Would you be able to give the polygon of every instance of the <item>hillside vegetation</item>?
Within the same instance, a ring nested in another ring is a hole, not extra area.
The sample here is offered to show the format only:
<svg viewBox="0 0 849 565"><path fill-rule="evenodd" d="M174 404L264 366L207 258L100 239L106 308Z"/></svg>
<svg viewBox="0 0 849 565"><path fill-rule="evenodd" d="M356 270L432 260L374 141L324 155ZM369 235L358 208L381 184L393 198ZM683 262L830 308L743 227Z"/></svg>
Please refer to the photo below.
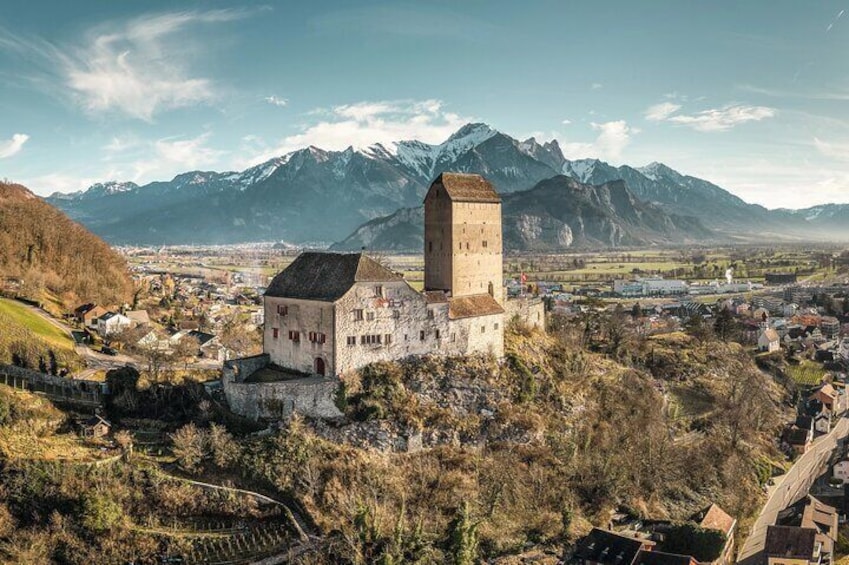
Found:
<svg viewBox="0 0 849 565"><path fill-rule="evenodd" d="M520 554L528 548L559 553L593 525L606 525L613 512L623 510L639 517L683 521L714 501L745 524L759 506L771 464L784 460L776 446L786 392L758 369L739 345L675 334L655 340L620 332L613 319L593 328L572 322L547 335L515 327L507 333L508 352L504 364L487 357L415 359L369 366L345 381L345 390L338 400L348 419L338 426L296 420L276 435L230 445L224 458L207 431L191 429L174 454L187 472L224 474L298 500L327 537L322 562L349 563L471 563L478 559Z"/></svg>
<svg viewBox="0 0 849 565"><path fill-rule="evenodd" d="M69 336L43 318L34 313L21 303L0 298L0 363L12 364L26 368L36 369L56 374L61 368L78 369L81 362L74 350L73 342Z"/></svg>
<svg viewBox="0 0 849 565"><path fill-rule="evenodd" d="M126 300L131 290L126 262L103 241L22 186L15 184L0 183L0 273L7 278L21 281L20 293L31 298L42 301L45 291L57 297L68 307L88 301L106 304L119 303Z"/></svg>
<svg viewBox="0 0 849 565"><path fill-rule="evenodd" d="M370 365L347 377L336 401L346 418L333 423L294 419L272 434L247 435L251 429L228 414L196 383L137 389L138 374L131 369L110 372L109 417L117 427L138 425L163 429L163 444L146 458L141 444L130 463L117 462L101 468L53 461L56 446L69 439L50 410L25 404L0 422L0 447L7 446L0 464L0 559L6 562L81 563L134 559L149 564L166 556L198 555L197 546L182 545L178 536L162 534L159 524L178 523L190 529L192 516L223 516L224 521L254 516L256 510L230 498L201 497L189 487L152 473L154 465L216 484L230 484L291 502L320 540L295 563L472 563L534 553L552 561L593 525L606 525L615 511L681 523L713 502L740 520L742 536L761 502L772 467L786 461L775 445L789 394L756 366L742 347L703 334L697 339L681 332L651 339L636 334L622 313L556 322L548 334L513 325L506 332L507 351L503 362L487 356L460 358L430 357ZM30 459L20 447L30 441L40 446Z"/></svg>

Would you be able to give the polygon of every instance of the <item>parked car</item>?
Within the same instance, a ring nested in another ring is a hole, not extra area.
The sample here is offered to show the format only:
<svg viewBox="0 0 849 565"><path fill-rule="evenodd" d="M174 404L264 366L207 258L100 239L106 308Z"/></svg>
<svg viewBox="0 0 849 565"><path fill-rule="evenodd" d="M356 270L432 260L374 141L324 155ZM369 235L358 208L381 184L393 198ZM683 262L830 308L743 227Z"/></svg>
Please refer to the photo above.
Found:
<svg viewBox="0 0 849 565"><path fill-rule="evenodd" d="M110 347L106 346L102 346L100 352L107 355L113 356L117 355L117 351L114 349Z"/></svg>

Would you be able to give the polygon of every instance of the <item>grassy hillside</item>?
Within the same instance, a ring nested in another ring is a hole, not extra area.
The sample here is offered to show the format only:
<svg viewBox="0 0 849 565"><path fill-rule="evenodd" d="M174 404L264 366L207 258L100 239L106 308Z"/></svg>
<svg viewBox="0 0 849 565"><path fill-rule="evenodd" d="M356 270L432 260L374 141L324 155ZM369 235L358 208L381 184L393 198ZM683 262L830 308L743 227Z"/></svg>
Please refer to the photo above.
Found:
<svg viewBox="0 0 849 565"><path fill-rule="evenodd" d="M75 352L72 339L64 332L20 303L12 300L0 298L0 363L9 363L28 368L54 372L64 368L75 370L81 367L81 361Z"/></svg>
<svg viewBox="0 0 849 565"><path fill-rule="evenodd" d="M112 250L107 244L20 185L0 183L0 273L19 282L18 292L41 301L45 292L55 295L67 306L90 301L107 304L125 301L132 289L126 265L122 257Z"/></svg>
<svg viewBox="0 0 849 565"><path fill-rule="evenodd" d="M22 303L8 299L0 298L0 318L6 323L26 328L37 338L49 345L64 350L72 350L74 346L73 340L68 334L34 312Z"/></svg>

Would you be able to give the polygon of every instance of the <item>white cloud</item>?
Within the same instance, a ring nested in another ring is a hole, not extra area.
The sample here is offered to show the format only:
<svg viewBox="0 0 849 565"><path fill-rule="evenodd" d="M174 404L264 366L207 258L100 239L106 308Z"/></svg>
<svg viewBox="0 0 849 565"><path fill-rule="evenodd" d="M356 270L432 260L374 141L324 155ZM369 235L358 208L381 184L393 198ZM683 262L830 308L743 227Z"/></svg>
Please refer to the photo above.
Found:
<svg viewBox="0 0 849 565"><path fill-rule="evenodd" d="M597 83L592 83L591 88L593 90L597 90L603 88L603 86L601 83L595 82Z"/></svg>
<svg viewBox="0 0 849 565"><path fill-rule="evenodd" d="M0 141L0 159L4 159L12 156L20 152L24 144L30 139L28 134L15 133L10 140L4 141Z"/></svg>
<svg viewBox="0 0 849 565"><path fill-rule="evenodd" d="M669 102L663 102L649 107L644 114L645 118L650 121L661 121L665 120L680 109L682 105Z"/></svg>
<svg viewBox="0 0 849 565"><path fill-rule="evenodd" d="M46 76L35 79L35 83L53 91L67 89L78 104L89 113L114 112L150 122L160 111L211 102L215 96L213 84L208 78L192 75L190 55L201 50L194 49L189 27L224 22L246 17L250 12L240 10L210 10L167 13L141 16L123 23L112 22L89 31L81 41L65 44L54 44L39 38L22 38L0 29L0 44L30 59L34 69L46 70Z"/></svg>
<svg viewBox="0 0 849 565"><path fill-rule="evenodd" d="M280 98L276 96L272 95L264 98L264 101L272 105L280 107L284 107L288 105L288 100L284 98Z"/></svg>
<svg viewBox="0 0 849 565"><path fill-rule="evenodd" d="M698 112L694 114L676 114L681 109L679 105L668 103L661 103L651 107L645 112L646 119L657 121L665 121L686 126L698 131L709 132L726 131L743 123L770 118L776 116L776 110L770 107L733 104Z"/></svg>
<svg viewBox="0 0 849 565"><path fill-rule="evenodd" d="M564 125L568 125L572 124L572 121L568 119L565 119L560 122Z"/></svg>
<svg viewBox="0 0 849 565"><path fill-rule="evenodd" d="M400 101L368 101L317 109L309 113L316 121L303 126L301 132L287 137L272 146L264 145L249 159L236 161L234 168L240 169L298 149L312 145L328 150L342 150L350 146L361 148L377 143L388 145L393 141L415 139L430 143L440 143L463 125L474 120L445 110L441 101L430 99L421 101L406 100ZM252 138L249 146L256 148L259 140Z"/></svg>
<svg viewBox="0 0 849 565"><path fill-rule="evenodd" d="M149 157L137 160L129 165L131 171L124 174L122 178L129 176L135 182L149 182L153 180L173 177L174 175L194 169L213 168L220 165L220 160L228 152L207 146L211 133L207 132L196 137L187 139L175 138L165 138L156 140L148 144L148 153Z"/></svg>
<svg viewBox="0 0 849 565"><path fill-rule="evenodd" d="M570 159L597 158L611 160L618 160L621 156L623 151L629 144L633 135L640 131L632 127L622 120L600 123L592 123L592 128L599 133L596 139L591 142L566 142L560 143L564 156Z"/></svg>

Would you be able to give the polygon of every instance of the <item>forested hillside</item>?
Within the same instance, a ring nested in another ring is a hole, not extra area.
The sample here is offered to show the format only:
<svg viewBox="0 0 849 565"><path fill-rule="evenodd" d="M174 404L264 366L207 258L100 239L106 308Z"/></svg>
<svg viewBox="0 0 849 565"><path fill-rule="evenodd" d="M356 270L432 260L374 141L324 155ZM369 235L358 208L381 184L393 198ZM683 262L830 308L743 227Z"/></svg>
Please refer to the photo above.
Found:
<svg viewBox="0 0 849 565"><path fill-rule="evenodd" d="M119 303L127 299L131 288L126 262L100 239L22 186L16 184L0 183L0 274L8 281L20 281L20 292L25 296L42 301L45 291L67 306L89 301L105 304Z"/></svg>

